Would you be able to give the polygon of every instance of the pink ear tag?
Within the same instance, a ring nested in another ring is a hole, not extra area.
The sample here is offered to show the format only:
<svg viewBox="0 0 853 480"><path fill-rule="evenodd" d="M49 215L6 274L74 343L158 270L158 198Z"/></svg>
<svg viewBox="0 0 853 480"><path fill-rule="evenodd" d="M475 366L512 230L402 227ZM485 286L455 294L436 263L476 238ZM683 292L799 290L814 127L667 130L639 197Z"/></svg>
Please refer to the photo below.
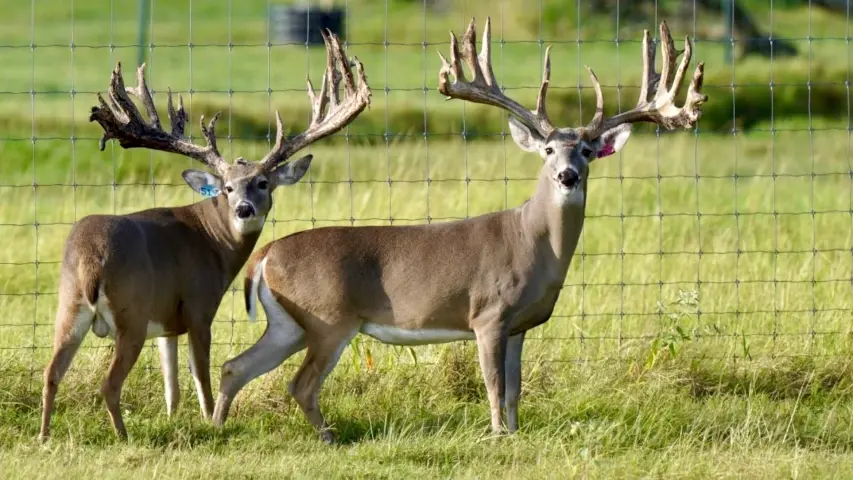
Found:
<svg viewBox="0 0 853 480"><path fill-rule="evenodd" d="M604 146L598 151L597 156L599 158L605 157L611 155L616 152L615 151L614 147L612 144L608 144Z"/></svg>

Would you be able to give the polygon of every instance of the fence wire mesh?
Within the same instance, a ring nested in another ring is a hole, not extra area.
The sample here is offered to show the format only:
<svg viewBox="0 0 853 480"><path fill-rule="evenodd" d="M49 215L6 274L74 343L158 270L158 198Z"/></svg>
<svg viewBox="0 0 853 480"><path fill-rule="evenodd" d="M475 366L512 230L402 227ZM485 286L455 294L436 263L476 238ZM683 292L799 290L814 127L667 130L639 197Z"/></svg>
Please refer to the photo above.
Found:
<svg viewBox="0 0 853 480"><path fill-rule="evenodd" d="M548 362L607 361L646 352L691 352L704 358L753 358L767 356L836 356L848 353L853 287L853 165L850 152L850 7L846 1L819 7L803 2L686 2L474 1L347 1L302 3L311 12L340 8L347 51L363 60L373 92L373 106L348 128L309 150L317 156L306 181L278 192L259 246L295 231L328 225L413 224L461 219L519 205L533 192L540 163L535 154L523 154L510 139L504 114L457 101L445 103L436 89L440 63L435 50L447 52L449 28L461 34L470 18L492 16L495 71L506 93L531 106L539 85L544 48L553 44L550 110L562 126L584 124L595 110L584 66L591 65L602 80L608 112L630 109L639 89L641 31L667 19L675 35L695 38L694 59L706 63L708 106L698 129L676 135L638 127L623 153L593 163L585 228L552 320L530 334L533 354ZM292 133L305 126L310 112L304 88L306 73L318 79L323 66L323 48L277 38L273 1L262 0L199 2L34 1L17 3L0 21L0 51L5 69L0 88L3 129L0 133L0 235L0 299L5 315L0 324L0 369L25 374L39 373L50 355L63 243L72 225L83 216L186 204L200 199L178 180L191 162L155 153L123 150L113 143L98 152L99 129L86 118L117 60L133 66L141 49L158 106L167 87L185 96L191 120L223 110L220 145L226 157L260 158L274 139L274 112L279 109ZM241 351L256 340L264 326L249 323L242 304L242 279L239 275L221 306L214 323L215 364ZM741 5L761 28L756 37L731 10ZM424 347L418 355L427 362L442 347ZM88 349L110 345L91 336L83 346ZM376 343L364 340L356 355L368 348L382 350ZM191 121L190 138L202 140ZM387 350L398 362L409 358ZM146 365L157 356L147 351Z"/></svg>

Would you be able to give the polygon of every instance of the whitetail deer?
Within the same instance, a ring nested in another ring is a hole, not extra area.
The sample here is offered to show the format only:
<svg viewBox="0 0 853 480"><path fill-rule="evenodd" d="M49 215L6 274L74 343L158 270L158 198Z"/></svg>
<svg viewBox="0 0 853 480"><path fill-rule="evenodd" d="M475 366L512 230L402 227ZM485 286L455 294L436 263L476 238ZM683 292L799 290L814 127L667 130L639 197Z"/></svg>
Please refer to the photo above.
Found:
<svg viewBox="0 0 853 480"><path fill-rule="evenodd" d="M452 31L450 62L443 55L438 90L448 97L496 106L510 112L509 125L514 141L525 151L538 152L544 161L534 195L520 207L459 221L415 226L328 227L299 232L265 245L248 260L245 284L246 303L251 317L255 317L257 297L267 314L268 328L256 344L222 366L220 391L214 414L214 424L223 425L234 397L247 382L279 365L288 357L307 347L305 359L289 386L289 391L326 443L334 438L318 407L318 391L351 339L360 332L387 344L416 345L475 339L490 405L492 430L501 432L504 405L507 410L507 430L518 429L517 407L521 389L521 355L525 332L550 319L583 227L589 162L621 150L631 132L630 123L651 122L668 129L695 126L707 97L701 93L703 63L697 66L683 108L673 105L691 58L691 41L686 37L684 57L676 70L677 52L665 22L660 25L664 65L660 75L654 72L654 47L646 30L643 41L643 79L637 108L605 119L602 90L593 72L589 71L597 99L596 112L590 124L580 128L555 128L544 108L550 73L549 53L546 49L543 80L534 112L503 95L493 72L490 57L490 21L486 25L479 58L476 49L474 20L463 37L461 53ZM460 60L465 60L474 76L471 82L465 80Z"/></svg>
<svg viewBox="0 0 853 480"><path fill-rule="evenodd" d="M296 183L309 169L311 155L289 162L291 155L351 123L370 103L371 94L361 63L354 57L358 78L358 86L337 36L325 33L327 64L319 94L315 94L309 78L308 91L312 106L312 121L304 132L286 141L280 116L276 112L277 130L275 147L257 163L238 158L230 164L223 159L216 145L215 128L218 112L206 127L201 116L201 130L207 144L203 147L182 139L187 118L182 99L175 111L170 90L167 101L172 133L164 131L144 77L144 65L139 67L137 88L125 88L119 64L113 72L107 102L99 95L100 107L93 107L90 120L98 122L105 132L99 146L103 150L107 139L116 138L123 148L144 148L180 154L199 161L215 172L185 170L182 176L191 188L209 198L190 205L172 208L155 208L125 215L90 215L77 222L67 239L61 271L53 357L45 371L41 439L47 438L58 385L90 327L97 336L115 338L114 356L101 388L117 436L127 437L119 404L122 384L139 355L146 339L158 337L168 414L172 415L178 403L177 336L188 333L190 363L203 416L209 419L213 409L209 367L211 325L222 298L254 248L272 204L272 192L276 187ZM128 94L139 98L147 111L149 121L144 120ZM344 83L345 99L340 98L340 82Z"/></svg>

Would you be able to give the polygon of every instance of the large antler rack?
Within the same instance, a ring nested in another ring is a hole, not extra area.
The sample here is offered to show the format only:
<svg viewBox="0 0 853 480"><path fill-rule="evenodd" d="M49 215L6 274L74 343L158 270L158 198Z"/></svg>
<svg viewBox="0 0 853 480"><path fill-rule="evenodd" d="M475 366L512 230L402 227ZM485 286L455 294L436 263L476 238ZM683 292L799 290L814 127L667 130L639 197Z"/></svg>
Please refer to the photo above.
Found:
<svg viewBox="0 0 853 480"><path fill-rule="evenodd" d="M108 94L109 100L98 94L100 106L92 107L90 121L97 121L105 131L100 141L100 149L104 150L107 139L116 139L123 148L144 148L178 154L192 158L221 173L227 168L227 164L221 156L216 146L215 126L220 114L216 114L206 126L204 122L204 115L200 117L201 130L207 144L204 148L182 138L188 118L180 95L177 111L174 107L172 92L168 90L168 111L171 127L171 133L167 133L162 127L160 118L145 80L144 72L145 64L140 65L137 70L137 87L125 87L119 62L112 73ZM145 121L129 95L139 98L146 110L149 120Z"/></svg>
<svg viewBox="0 0 853 480"><path fill-rule="evenodd" d="M590 74L596 94L597 104L596 116L584 130L584 136L590 139L596 138L606 131L623 124L630 123L647 122L654 123L668 130L679 128L693 128L701 116L701 107L708 99L707 95L702 94L701 89L703 83L704 63L698 63L688 89L684 105L679 108L674 103L681 89L683 80L692 57L692 41L685 35L684 50L676 50L669 29L665 21L660 23L660 32L663 60L661 73L655 72L655 60L656 46L651 40L649 31L645 30L642 44L643 54L643 71L638 102L634 109L607 118L603 117L603 99L600 84L590 68ZM676 70L677 57L684 54Z"/></svg>
<svg viewBox="0 0 853 480"><path fill-rule="evenodd" d="M482 50L478 55L476 47L476 33L475 20L472 19L463 37L461 53L455 33L450 32L451 51L449 60L439 52L443 64L439 74L439 91L450 99L455 98L498 107L506 110L528 127L536 130L542 137L546 137L555 129L548 116L545 104L550 76L550 47L546 48L543 72L543 78L539 91L535 110L531 111L505 95L498 85L491 63L491 26L490 17L487 17L481 46ZM467 81L460 59L465 61L472 73L472 81ZM452 74L453 80L449 79Z"/></svg>
<svg viewBox="0 0 853 480"><path fill-rule="evenodd" d="M698 64L689 88L685 105L679 108L674 105L692 55L692 44L689 38L685 38L684 56L676 71L676 59L682 52L676 50L666 22L662 22L660 26L664 61L662 73L657 74L654 69L655 45L651 43L648 30L644 31L643 48L643 81L639 100L636 108L612 117L604 118L604 102L601 86L594 72L588 68L596 96L596 112L592 120L583 130L584 138L595 139L606 131L625 123L652 122L670 130L680 127L689 128L695 125L701 115L701 105L707 101L707 96L701 93L704 67L703 62ZM454 32L450 31L450 60L439 52L442 62L439 78L439 91L450 99L454 98L498 107L506 110L529 128L534 129L542 138L547 138L555 129L547 114L546 99L550 76L550 46L546 48L542 78L535 109L531 111L505 95L498 85L491 63L491 22L487 19L481 47L482 51L477 55L475 22L472 18L463 38L461 52ZM467 64L473 78L468 82L462 67L462 60ZM656 90L654 97L649 99L650 91Z"/></svg>
<svg viewBox="0 0 853 480"><path fill-rule="evenodd" d="M327 52L327 66L323 76L319 94L315 93L311 80L307 79L308 94L312 105L312 118L309 127L302 133L286 141L280 114L276 112L277 133L274 148L259 162L269 171L286 160L299 150L321 139L338 131L354 120L370 104L371 94L362 64L357 57L353 58L358 80L357 86L351 68L338 37L330 31L322 32ZM340 99L340 85L342 80L344 85L345 99Z"/></svg>

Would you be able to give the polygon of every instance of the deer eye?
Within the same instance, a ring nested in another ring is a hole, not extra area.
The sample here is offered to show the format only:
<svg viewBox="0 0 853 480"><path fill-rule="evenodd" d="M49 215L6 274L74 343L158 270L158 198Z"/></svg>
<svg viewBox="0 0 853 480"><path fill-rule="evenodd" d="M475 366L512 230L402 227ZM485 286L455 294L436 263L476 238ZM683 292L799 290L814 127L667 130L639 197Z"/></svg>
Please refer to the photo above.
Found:
<svg viewBox="0 0 853 480"><path fill-rule="evenodd" d="M258 183L258 188L262 190L266 190L268 187L268 181L264 180L263 180Z"/></svg>
<svg viewBox="0 0 853 480"><path fill-rule="evenodd" d="M229 194L233 192L233 187L229 186L225 186L225 190L227 194Z"/></svg>
<svg viewBox="0 0 853 480"><path fill-rule="evenodd" d="M554 151L552 147L546 147L545 149L545 153L548 155L550 155L554 153Z"/></svg>
<svg viewBox="0 0 853 480"><path fill-rule="evenodd" d="M581 151L581 154L585 157L589 157L592 153L592 149L588 147L584 147Z"/></svg>

